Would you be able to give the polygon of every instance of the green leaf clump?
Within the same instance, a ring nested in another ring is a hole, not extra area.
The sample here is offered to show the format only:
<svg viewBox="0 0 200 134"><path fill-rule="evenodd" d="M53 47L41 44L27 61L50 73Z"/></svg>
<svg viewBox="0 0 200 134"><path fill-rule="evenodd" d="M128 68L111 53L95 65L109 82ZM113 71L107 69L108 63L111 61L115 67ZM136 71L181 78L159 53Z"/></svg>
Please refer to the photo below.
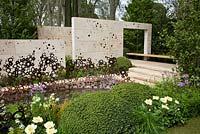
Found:
<svg viewBox="0 0 200 134"><path fill-rule="evenodd" d="M78 134L76 133L87 134L119 134L123 133L124 134L129 134L134 133L135 130L134 117L132 113L132 109L127 104L127 102L122 99L122 98L111 92L94 92L96 93L91 93L85 94L79 97L72 100L68 107L65 109L62 115L61 120L59 124L59 132L63 134Z"/></svg>

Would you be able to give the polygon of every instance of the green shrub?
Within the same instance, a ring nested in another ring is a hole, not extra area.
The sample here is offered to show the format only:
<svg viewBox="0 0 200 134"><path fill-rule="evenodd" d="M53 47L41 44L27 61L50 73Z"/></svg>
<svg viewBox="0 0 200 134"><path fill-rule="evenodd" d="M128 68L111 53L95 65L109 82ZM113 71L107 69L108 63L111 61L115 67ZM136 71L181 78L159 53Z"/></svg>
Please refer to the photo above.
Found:
<svg viewBox="0 0 200 134"><path fill-rule="evenodd" d="M183 94L177 95L180 99L183 104L184 116L187 118L195 117L200 115L200 90L198 89L193 89L191 88L187 90L182 93Z"/></svg>
<svg viewBox="0 0 200 134"><path fill-rule="evenodd" d="M121 69L125 69L127 72L129 68L132 67L132 63L131 62L128 58L124 57L118 57L116 62L114 66L115 71L119 72Z"/></svg>
<svg viewBox="0 0 200 134"><path fill-rule="evenodd" d="M184 118L189 118L200 115L200 89L194 86L184 85L186 86L180 87L176 84L172 82L168 81L169 82L163 82L156 84L154 88L153 89L155 93L154 95L162 96L166 96L170 95L170 96L179 100L181 104L181 111L183 112Z"/></svg>
<svg viewBox="0 0 200 134"><path fill-rule="evenodd" d="M199 9L200 4L199 1L179 1L179 7L177 11L179 13L177 17L178 17L178 19L175 24L174 27L174 35L170 36L167 41L168 46L169 45L171 52L178 64L178 71L179 71L183 74L189 74L190 77L196 77L197 81L193 81L195 85L200 83L199 75L200 73L200 49L199 45L200 39L200 24L199 26L200 20L199 16L200 8Z"/></svg>
<svg viewBox="0 0 200 134"><path fill-rule="evenodd" d="M136 106L141 104L146 98L151 97L151 94L153 94L153 92L149 86L136 83L124 83L117 85L112 88L112 92L116 93L119 96L125 100L128 101L129 105L134 106L132 107L136 107Z"/></svg>
<svg viewBox="0 0 200 134"><path fill-rule="evenodd" d="M35 7L36 1L34 0L21 0L13 1L15 0L9 1L5 0L0 2L0 21L1 19L0 27L0 39L33 39L37 38L37 31L36 18L38 14L37 15Z"/></svg>
<svg viewBox="0 0 200 134"><path fill-rule="evenodd" d="M135 128L134 125L134 118L132 115L132 110L123 99L116 95L110 92L94 92L96 93L91 93L85 94L79 97L72 100L68 107L65 109L62 115L61 120L59 124L59 132L63 134L123 134L127 133L125 134L133 133Z"/></svg>

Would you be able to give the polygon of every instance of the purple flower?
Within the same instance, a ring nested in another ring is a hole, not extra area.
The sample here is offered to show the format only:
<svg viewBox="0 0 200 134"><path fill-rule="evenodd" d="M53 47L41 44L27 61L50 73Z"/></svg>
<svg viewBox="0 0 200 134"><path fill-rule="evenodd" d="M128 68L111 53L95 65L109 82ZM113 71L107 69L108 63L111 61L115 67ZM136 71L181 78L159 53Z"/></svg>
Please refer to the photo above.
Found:
<svg viewBox="0 0 200 134"><path fill-rule="evenodd" d="M46 87L44 84L39 84L41 85L30 85L30 91L31 97L35 91L44 92Z"/></svg>
<svg viewBox="0 0 200 134"><path fill-rule="evenodd" d="M189 80L184 80L185 85L186 84L189 84Z"/></svg>
<svg viewBox="0 0 200 134"><path fill-rule="evenodd" d="M178 84L179 87L183 87L185 84L186 83L180 82Z"/></svg>
<svg viewBox="0 0 200 134"><path fill-rule="evenodd" d="M190 77L189 76L188 74L184 74L180 77L185 79Z"/></svg>

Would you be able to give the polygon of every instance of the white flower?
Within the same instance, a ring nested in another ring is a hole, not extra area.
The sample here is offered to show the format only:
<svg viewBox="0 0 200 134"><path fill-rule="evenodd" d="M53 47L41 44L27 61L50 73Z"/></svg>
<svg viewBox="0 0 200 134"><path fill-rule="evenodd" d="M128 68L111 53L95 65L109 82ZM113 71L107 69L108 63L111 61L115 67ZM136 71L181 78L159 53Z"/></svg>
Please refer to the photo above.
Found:
<svg viewBox="0 0 200 134"><path fill-rule="evenodd" d="M160 98L160 101L164 103L168 103L167 102L166 96L165 98Z"/></svg>
<svg viewBox="0 0 200 134"><path fill-rule="evenodd" d="M178 100L175 100L176 105L177 104L180 104Z"/></svg>
<svg viewBox="0 0 200 134"><path fill-rule="evenodd" d="M24 129L25 127L22 123L21 125L20 123L19 128Z"/></svg>
<svg viewBox="0 0 200 134"><path fill-rule="evenodd" d="M33 102L31 103L35 103L40 101L41 99L41 98L37 96L33 96L33 100L32 98Z"/></svg>
<svg viewBox="0 0 200 134"><path fill-rule="evenodd" d="M43 121L42 117L38 116L39 117L33 117L33 120L31 120L35 123L39 123L43 122Z"/></svg>
<svg viewBox="0 0 200 134"><path fill-rule="evenodd" d="M20 124L20 120L18 119L16 119L15 122L16 124Z"/></svg>
<svg viewBox="0 0 200 134"><path fill-rule="evenodd" d="M162 103L162 108L169 110L169 107L167 105L163 105Z"/></svg>
<svg viewBox="0 0 200 134"><path fill-rule="evenodd" d="M53 128L48 129L50 128L46 129L46 133L48 134L52 134L57 133L57 129Z"/></svg>
<svg viewBox="0 0 200 134"><path fill-rule="evenodd" d="M159 100L159 96L153 96L153 100Z"/></svg>
<svg viewBox="0 0 200 134"><path fill-rule="evenodd" d="M46 108L50 107L49 106L48 104L44 103L43 102L43 107Z"/></svg>
<svg viewBox="0 0 200 134"><path fill-rule="evenodd" d="M55 94L56 93L52 93L50 96L50 98L54 98Z"/></svg>
<svg viewBox="0 0 200 134"><path fill-rule="evenodd" d="M13 126L12 128L11 126L9 129L9 132L14 130Z"/></svg>
<svg viewBox="0 0 200 134"><path fill-rule="evenodd" d="M172 97L166 96L165 99L166 97L167 101L172 101Z"/></svg>
<svg viewBox="0 0 200 134"><path fill-rule="evenodd" d="M39 97L34 101L38 102L42 99Z"/></svg>
<svg viewBox="0 0 200 134"><path fill-rule="evenodd" d="M49 121L45 123L44 126L46 129L49 129L54 127L56 125L51 121Z"/></svg>
<svg viewBox="0 0 200 134"><path fill-rule="evenodd" d="M59 98L56 98L55 101L58 102L59 100Z"/></svg>
<svg viewBox="0 0 200 134"><path fill-rule="evenodd" d="M36 127L37 129L37 125L31 124L32 125L28 125L25 129L25 133L28 134L34 134L35 132Z"/></svg>
<svg viewBox="0 0 200 134"><path fill-rule="evenodd" d="M144 102L148 105L152 105L152 100L150 99L146 99Z"/></svg>
<svg viewBox="0 0 200 134"><path fill-rule="evenodd" d="M17 113L16 115L15 113L15 118L21 118L21 115Z"/></svg>

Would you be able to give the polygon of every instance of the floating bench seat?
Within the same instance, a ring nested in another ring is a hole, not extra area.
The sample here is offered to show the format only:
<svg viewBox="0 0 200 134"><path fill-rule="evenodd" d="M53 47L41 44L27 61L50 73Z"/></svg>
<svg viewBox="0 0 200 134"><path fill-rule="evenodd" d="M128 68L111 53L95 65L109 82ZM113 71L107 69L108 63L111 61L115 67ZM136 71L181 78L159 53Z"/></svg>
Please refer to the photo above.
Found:
<svg viewBox="0 0 200 134"><path fill-rule="evenodd" d="M147 57L160 58L169 59L173 59L173 57L171 56L162 55L148 54L134 53L126 53L127 55L138 56Z"/></svg>

